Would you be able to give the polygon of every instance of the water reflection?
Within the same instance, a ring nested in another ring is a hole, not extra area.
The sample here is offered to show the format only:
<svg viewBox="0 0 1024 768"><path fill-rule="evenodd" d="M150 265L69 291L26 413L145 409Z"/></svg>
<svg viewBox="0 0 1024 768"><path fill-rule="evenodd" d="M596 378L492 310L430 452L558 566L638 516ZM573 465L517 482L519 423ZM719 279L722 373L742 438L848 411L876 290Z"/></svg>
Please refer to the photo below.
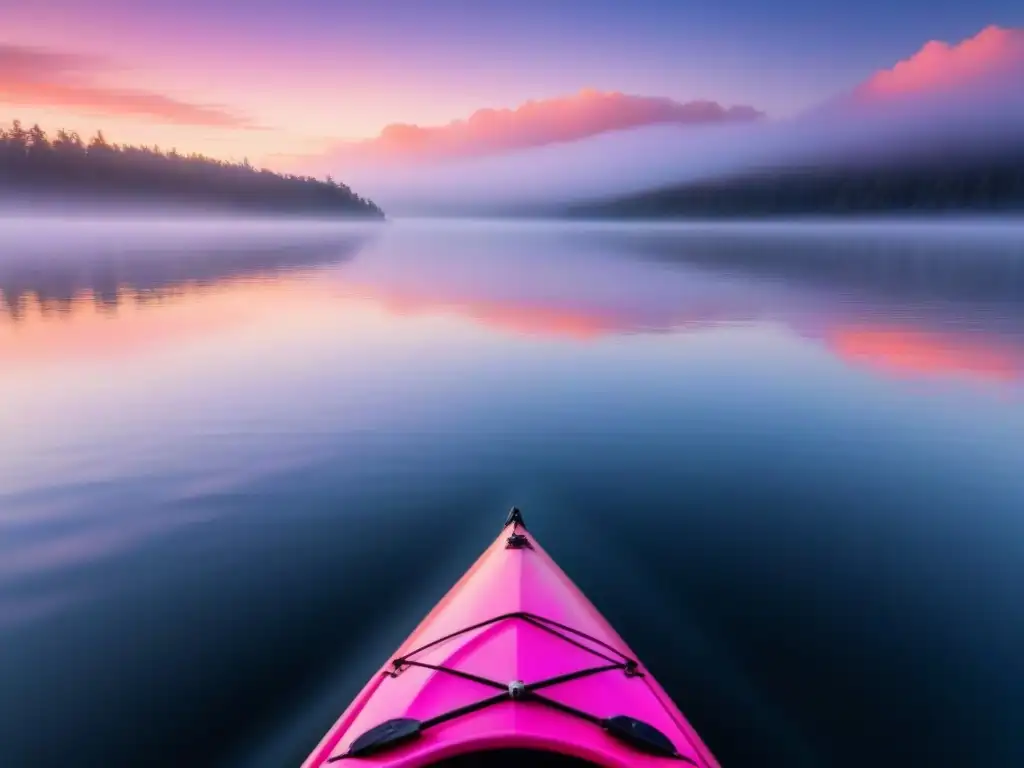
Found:
<svg viewBox="0 0 1024 768"><path fill-rule="evenodd" d="M351 261L374 234L361 228L236 222L111 222L27 220L6 228L0 247L0 385L13 381L17 373L30 389L66 388L74 409L76 389L87 403L89 373L74 363L95 366L253 324L273 312L285 315L325 296L309 278L316 269ZM0 463L0 498L7 501L0 519L0 629L39 619L79 603L90 592L81 585L68 589L69 576L210 517L208 511L185 508L161 516L151 513L169 500L198 491L175 472L155 471L136 487L109 488L94 479L100 466L121 466L125 458L90 450L88 437L71 434L58 442L63 463L48 472L44 456L31 456L33 441L47 443L40 411L9 409L0 423L0 445L8 461ZM46 484L41 492L14 493L28 466L38 466ZM109 371L99 387L122 394L127 386ZM108 421L118 420L118 405L110 404L98 416ZM220 476L222 486L232 487L243 480L235 471L231 480ZM4 390L8 404L25 389ZM73 429L67 417L59 422L62 431ZM134 453L145 455L145 447L136 440ZM213 490L217 480L206 479L206 492ZM258 460L249 467L250 473L259 471ZM127 504L137 508L124 515Z"/></svg>
<svg viewBox="0 0 1024 768"><path fill-rule="evenodd" d="M850 363L866 364L878 373L961 376L1002 381L1021 379L1024 361L1024 230L949 229L943 232L863 227L844 228L837 234L811 226L648 231L624 228L596 233L586 230L512 232L482 248L478 233L435 232L433 240L413 245L397 235L343 275L346 288L399 314L454 313L499 330L584 340L617 334L662 333L734 324L777 323L821 345Z"/></svg>
<svg viewBox="0 0 1024 768"><path fill-rule="evenodd" d="M969 335L963 332L943 334L913 329L859 326L833 328L829 331L828 342L836 354L851 362L862 362L895 375L918 374L930 375L945 374L958 374L1001 382L1008 382L1024 377L1024 349L1012 347L1008 342L988 339L979 334Z"/></svg>
<svg viewBox="0 0 1024 768"><path fill-rule="evenodd" d="M83 252L68 247L68 232L40 241L23 238L0 255L0 352L7 361L102 355L250 321L275 305L300 304L317 292L321 301L368 303L396 317L455 316L498 332L584 342L625 334L668 333L739 324L779 324L850 362L880 374L937 376L952 375L1002 382L1021 380L1024 361L1024 239L1016 229L948 228L944 231L860 226L838 232L806 225L708 229L567 228L511 228L497 232L455 226L431 229L428 237L413 225L397 225L362 261L353 258L374 239L366 232L302 230L260 232L174 229L174 236L155 240L137 225L126 239L123 232L94 232ZM75 321L61 325L48 321L71 315ZM120 312L120 323L103 322Z"/></svg>
<svg viewBox="0 0 1024 768"><path fill-rule="evenodd" d="M45 361L89 360L133 353L189 338L196 338L264 316L276 303L297 305L315 292L307 279L314 269L352 260L373 233L344 227L258 225L242 229L237 222L224 222L220 228L201 222L194 231L184 224L145 225L138 222L98 224L87 222L58 222L54 228L6 239L0 249L0 356L7 364Z"/></svg>
<svg viewBox="0 0 1024 768"><path fill-rule="evenodd" d="M349 227L251 225L243 228L238 222L145 224L139 223L58 222L52 226L37 222L32 231L7 232L0 249L0 319L19 320L31 309L43 317L68 312L90 301L103 310L114 310L127 303L144 306L220 283L277 275L301 269L341 262L353 258L371 234Z"/></svg>
<svg viewBox="0 0 1024 768"><path fill-rule="evenodd" d="M792 227L692 228L425 225L397 222L375 234L316 228L80 225L0 239L0 403L0 499L0 765L57 765L71 743L83 765L297 765L356 690L494 533L492 514L514 502L529 509L538 535L656 672L727 765L855 765L899 742L909 763L1016 765L1019 701L1022 465L1020 241L1004 231ZM908 374L942 381L924 397L903 381ZM41 738L58 721L66 741ZM955 729L964 739L934 738Z"/></svg>
<svg viewBox="0 0 1024 768"><path fill-rule="evenodd" d="M787 286L821 301L817 317L789 306L784 321L797 332L822 341L837 355L850 362L867 364L877 371L900 375L958 375L1004 382L1024 378L1024 229L1019 226L938 225L807 227L803 230L769 225L737 231L632 234L623 238L634 252L675 266Z"/></svg>

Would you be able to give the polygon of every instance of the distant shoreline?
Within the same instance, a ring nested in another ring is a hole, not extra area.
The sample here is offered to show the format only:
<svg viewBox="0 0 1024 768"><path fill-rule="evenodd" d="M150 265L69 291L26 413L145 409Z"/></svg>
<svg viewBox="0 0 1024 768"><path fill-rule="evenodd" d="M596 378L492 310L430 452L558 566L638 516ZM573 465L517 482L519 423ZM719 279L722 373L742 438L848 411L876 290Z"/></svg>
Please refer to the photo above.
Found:
<svg viewBox="0 0 1024 768"><path fill-rule="evenodd" d="M191 201L183 199L164 199L109 196L99 200L94 196L82 196L62 194L37 194L8 189L0 185L0 220L19 218L51 218L72 219L109 218L152 218L209 219L239 219L252 218L289 221L346 222L369 224L385 224L391 220L384 215L370 215L357 212L294 208L289 209L250 207L219 203L215 201Z"/></svg>
<svg viewBox="0 0 1024 768"><path fill-rule="evenodd" d="M703 214L667 211L663 213L597 213L593 211L575 211L551 217L551 220L584 223L664 224L794 224L918 222L922 223L953 222L1017 221L1024 222L1024 203L1018 207L968 208L940 208L870 209L847 211L832 210L760 213Z"/></svg>
<svg viewBox="0 0 1024 768"><path fill-rule="evenodd" d="M195 154L184 155L173 150L108 143L101 131L86 143L76 132L58 131L53 141L38 124L27 129L16 119L9 128L0 129L0 205L7 203L29 207L61 205L87 205L92 208L158 206L168 209L200 208L217 211L291 216L296 215L335 218L385 219L385 214L377 205L330 177L320 180L313 177L284 174L252 166L247 160L237 164Z"/></svg>
<svg viewBox="0 0 1024 768"><path fill-rule="evenodd" d="M861 217L939 217L951 215L1024 215L1024 151L993 157L961 156L934 156L920 162L859 166L850 165L765 168L725 177L690 182L640 193L566 205L561 212L571 218L593 218L635 220L676 220L687 219L726 220L742 218L750 220L802 217L856 218Z"/></svg>
<svg viewBox="0 0 1024 768"><path fill-rule="evenodd" d="M168 197L127 195L114 193L84 194L80 192L68 193L60 190L44 191L19 189L0 183L0 219L16 216L59 216L63 217L123 215L132 217L149 215L187 217L251 217L289 219L306 219L322 221L384 222L388 220L383 212L315 207L244 204L210 197L192 199L185 196Z"/></svg>

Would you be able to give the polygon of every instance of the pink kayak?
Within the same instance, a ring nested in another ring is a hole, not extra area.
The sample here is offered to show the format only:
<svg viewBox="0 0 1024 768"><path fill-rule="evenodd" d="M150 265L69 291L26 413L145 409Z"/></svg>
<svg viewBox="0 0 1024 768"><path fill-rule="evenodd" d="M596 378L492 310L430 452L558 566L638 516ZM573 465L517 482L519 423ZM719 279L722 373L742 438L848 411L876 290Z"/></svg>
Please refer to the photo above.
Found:
<svg viewBox="0 0 1024 768"><path fill-rule="evenodd" d="M304 768L334 765L397 767L493 765L590 765L643 768L681 763L707 768L717 768L718 763L673 702L608 623L526 529L519 509L512 509L501 534L415 630L381 671L373 677L307 759Z"/></svg>

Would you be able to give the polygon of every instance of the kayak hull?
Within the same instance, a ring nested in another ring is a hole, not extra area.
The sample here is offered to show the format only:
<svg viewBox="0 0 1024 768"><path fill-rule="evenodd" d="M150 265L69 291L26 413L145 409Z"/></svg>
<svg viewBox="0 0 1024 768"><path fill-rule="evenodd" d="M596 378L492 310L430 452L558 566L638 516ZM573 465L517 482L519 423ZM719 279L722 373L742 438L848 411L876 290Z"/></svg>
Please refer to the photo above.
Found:
<svg viewBox="0 0 1024 768"><path fill-rule="evenodd" d="M511 522L369 682L305 761L303 768L374 765L392 768L417 768L465 754L508 749L529 749L574 757L603 766L644 768L682 762L705 768L718 768L718 763L674 703L611 626L520 522L522 518L514 509ZM360 745L382 740L388 743L360 751Z"/></svg>

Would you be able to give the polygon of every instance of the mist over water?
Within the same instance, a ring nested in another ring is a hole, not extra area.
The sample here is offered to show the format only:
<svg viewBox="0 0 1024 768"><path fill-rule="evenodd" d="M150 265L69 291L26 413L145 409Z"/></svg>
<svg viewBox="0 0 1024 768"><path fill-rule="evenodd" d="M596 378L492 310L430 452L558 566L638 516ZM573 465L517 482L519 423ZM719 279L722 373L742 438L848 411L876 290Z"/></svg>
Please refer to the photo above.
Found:
<svg viewBox="0 0 1024 768"><path fill-rule="evenodd" d="M724 765L1020 765L1024 680L1023 540L1024 467L1024 229L1018 221L638 225L411 221L370 225L152 218L115 221L0 219L0 733L0 765L162 765L297 766L374 671L494 536L511 504L520 506L537 536L664 684Z"/></svg>
<svg viewBox="0 0 1024 768"><path fill-rule="evenodd" d="M896 166L925 158L936 164L974 157L1021 156L1024 130L1024 100L1016 78L1001 77L961 87L908 96L886 103L858 100L853 93L844 94L797 115L734 124L690 125L655 125L600 134L585 139L474 158L402 163L361 162L342 158L333 163L332 171L397 215L486 215L522 211L537 212L571 204L627 196L663 187L757 171L802 167Z"/></svg>

